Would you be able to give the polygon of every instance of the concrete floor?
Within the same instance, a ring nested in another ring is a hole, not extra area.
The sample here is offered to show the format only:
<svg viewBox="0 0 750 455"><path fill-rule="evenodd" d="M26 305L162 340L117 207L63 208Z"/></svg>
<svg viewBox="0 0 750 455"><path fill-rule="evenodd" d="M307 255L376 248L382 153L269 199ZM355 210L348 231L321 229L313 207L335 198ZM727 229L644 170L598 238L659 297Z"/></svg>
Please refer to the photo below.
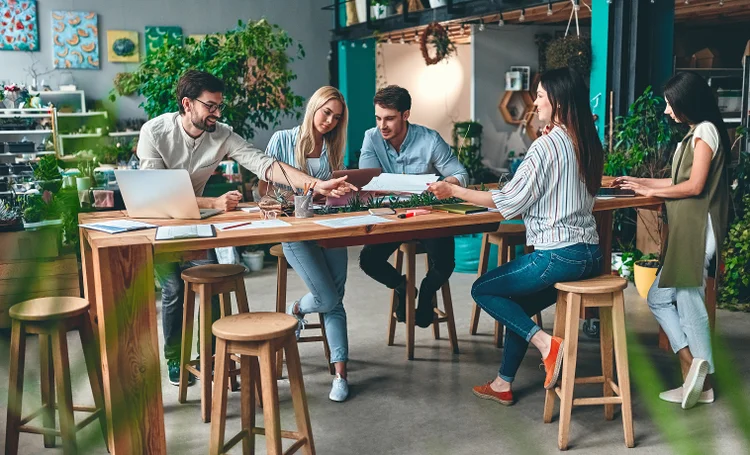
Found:
<svg viewBox="0 0 750 455"><path fill-rule="evenodd" d="M474 275L454 274L451 283L459 341L460 355L452 355L447 339L433 340L431 330L417 329L415 361L406 361L403 324L397 330L396 347L385 346L389 292L365 276L357 267L358 248L351 248L346 303L349 321L350 360L349 364L350 400L341 404L327 400L331 381L319 343L302 344L300 350L316 447L319 454L557 454L557 419L545 425L542 420L544 374L535 350L531 349L522 365L514 385L517 404L507 407L472 396L471 387L494 378L502 352L492 346L492 320L483 313L477 337L469 335L470 300L469 291ZM750 446L735 425L728 395L717 389L717 402L684 412L678 406L659 402L655 395L660 386L648 391L637 385L635 376L648 370L631 360L636 448L626 450L618 408L613 422L604 421L601 406L575 408L570 431L570 449L581 454L611 454L716 453L729 454L750 453ZM190 387L187 405L177 403L177 389L164 379L162 385L169 454L206 454L210 427L200 421L199 388ZM656 324L645 303L631 286L626 292L630 353L632 357L636 340L643 344L648 362L669 387L677 385L678 368L673 356L656 349ZM718 311L717 326L725 341L742 386L747 397L750 368L750 315ZM251 311L272 311L275 297L275 269L268 264L263 271L246 276ZM78 337L70 335L71 367L74 377L74 403L92 404ZM37 339L29 337L24 402L26 413L39 403ZM596 375L599 370L598 343L581 334L579 350L578 375ZM107 454L97 425L89 425L78 437L83 453ZM294 420L288 384L284 379L279 385L283 428L294 429ZM61 453L60 449L44 449L41 435L22 434L20 454ZM229 397L227 435L239 430L239 395L233 392ZM5 443L7 382L0 382L0 445ZM7 377L9 341L7 332L0 339L0 377ZM289 300L305 293L305 287L293 271L289 276ZM593 386L579 386L576 396L594 395L601 389ZM550 331L554 313L552 307L544 312L545 329ZM669 445L666 433L688 443L684 446ZM265 452L264 440L258 438L258 453ZM418 273L422 274L422 261L418 261Z"/></svg>

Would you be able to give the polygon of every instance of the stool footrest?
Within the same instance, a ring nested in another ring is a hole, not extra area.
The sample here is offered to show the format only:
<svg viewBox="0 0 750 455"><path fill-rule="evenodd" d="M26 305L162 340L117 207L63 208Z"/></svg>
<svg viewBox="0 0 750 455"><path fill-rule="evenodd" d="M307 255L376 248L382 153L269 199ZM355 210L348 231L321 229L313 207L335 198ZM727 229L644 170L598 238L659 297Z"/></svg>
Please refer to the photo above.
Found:
<svg viewBox="0 0 750 455"><path fill-rule="evenodd" d="M31 426L27 425L30 422L37 417L39 417L46 408L42 407L33 412L26 417L22 419L19 425L19 432L45 435L56 436L61 436L61 431L57 429ZM91 407L75 406L74 411L91 412L91 414L75 425L75 431L78 432L89 424L97 420L102 411Z"/></svg>
<svg viewBox="0 0 750 455"><path fill-rule="evenodd" d="M590 398L578 398L573 400L573 406L603 405L607 405L622 404L622 397L592 397Z"/></svg>
<svg viewBox="0 0 750 455"><path fill-rule="evenodd" d="M52 436L61 436L61 432L59 430L55 429L37 427L22 425L18 429L19 432L24 433L38 434Z"/></svg>
<svg viewBox="0 0 750 455"><path fill-rule="evenodd" d="M605 380L604 376L593 376L589 377L579 377L575 378L575 384L602 384L606 381Z"/></svg>
<svg viewBox="0 0 750 455"><path fill-rule="evenodd" d="M320 342L325 341L325 338L321 335L317 336L300 337L297 341L298 343L313 342Z"/></svg>
<svg viewBox="0 0 750 455"><path fill-rule="evenodd" d="M249 437L248 431L244 429L238 433L225 443L220 453L228 453L231 448L241 441L246 437Z"/></svg>

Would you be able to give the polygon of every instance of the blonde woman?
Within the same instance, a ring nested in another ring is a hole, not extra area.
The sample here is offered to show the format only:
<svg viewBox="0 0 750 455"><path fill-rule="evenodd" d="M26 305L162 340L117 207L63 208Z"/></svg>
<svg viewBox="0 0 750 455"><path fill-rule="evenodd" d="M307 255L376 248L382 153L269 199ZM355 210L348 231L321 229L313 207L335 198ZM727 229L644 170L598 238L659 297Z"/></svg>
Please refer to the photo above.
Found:
<svg viewBox="0 0 750 455"><path fill-rule="evenodd" d="M322 313L327 338L331 352L330 360L334 365L336 373L329 396L332 401L343 402L348 396L346 364L348 357L348 347L346 313L343 304L348 259L346 248L323 249L315 241L282 243L285 256L290 264L306 284L310 292L288 306L287 312L299 320L298 336L305 323L304 316L310 313ZM335 87L326 86L317 90L309 100L302 125L274 133L266 149L267 154L314 177L327 180L334 170L342 170L348 115L346 104L342 95Z"/></svg>

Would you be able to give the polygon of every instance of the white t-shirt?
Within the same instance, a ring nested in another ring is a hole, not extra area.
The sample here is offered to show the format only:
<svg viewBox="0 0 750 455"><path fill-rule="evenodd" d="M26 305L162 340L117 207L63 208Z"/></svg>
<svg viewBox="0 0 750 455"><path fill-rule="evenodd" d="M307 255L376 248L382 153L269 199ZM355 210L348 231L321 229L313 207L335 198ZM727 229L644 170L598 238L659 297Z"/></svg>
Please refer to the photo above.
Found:
<svg viewBox="0 0 750 455"><path fill-rule="evenodd" d="M693 138L693 148L699 138L707 144L712 149L712 158L715 157L717 151L721 143L719 132L715 125L710 122L706 121L699 124L695 128Z"/></svg>

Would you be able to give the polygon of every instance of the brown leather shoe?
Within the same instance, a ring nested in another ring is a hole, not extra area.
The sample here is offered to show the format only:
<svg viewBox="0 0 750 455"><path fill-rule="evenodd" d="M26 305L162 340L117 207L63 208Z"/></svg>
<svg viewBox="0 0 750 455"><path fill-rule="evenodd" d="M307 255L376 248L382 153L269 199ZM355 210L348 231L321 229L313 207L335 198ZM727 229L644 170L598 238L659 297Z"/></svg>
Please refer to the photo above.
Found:
<svg viewBox="0 0 750 455"><path fill-rule="evenodd" d="M553 336L552 338L551 347L548 356L543 361L546 374L544 385L544 389L552 389L558 381L563 359L563 352L564 340L561 338Z"/></svg>
<svg viewBox="0 0 750 455"><path fill-rule="evenodd" d="M514 404L513 396L512 391L502 392L496 392L490 387L491 381L483 385L473 387L472 392L478 397L483 399L492 400L504 405L509 406Z"/></svg>

